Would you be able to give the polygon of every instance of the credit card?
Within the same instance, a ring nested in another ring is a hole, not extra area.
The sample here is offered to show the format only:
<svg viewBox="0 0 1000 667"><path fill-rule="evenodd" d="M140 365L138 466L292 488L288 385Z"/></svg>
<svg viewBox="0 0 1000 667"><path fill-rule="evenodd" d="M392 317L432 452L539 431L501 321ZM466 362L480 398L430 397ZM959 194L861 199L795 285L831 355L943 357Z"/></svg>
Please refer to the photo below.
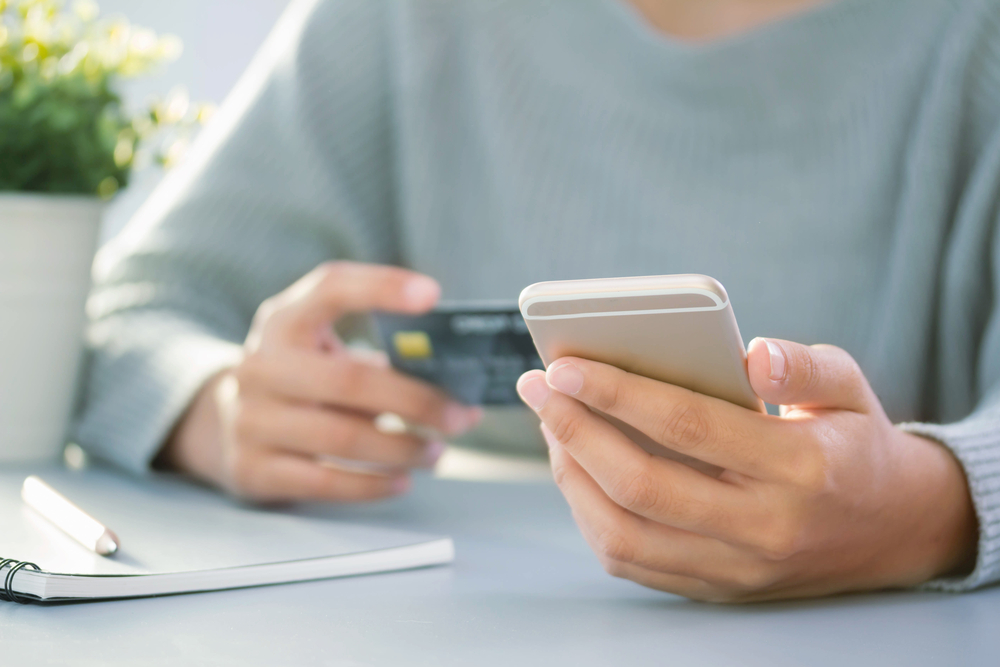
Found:
<svg viewBox="0 0 1000 667"><path fill-rule="evenodd" d="M516 391L516 380L527 370L544 368L520 312L514 304L474 303L453 302L442 304L431 313L417 316L377 313L373 316L379 336L394 368L442 388L457 400L468 405L509 405L521 403Z"/></svg>

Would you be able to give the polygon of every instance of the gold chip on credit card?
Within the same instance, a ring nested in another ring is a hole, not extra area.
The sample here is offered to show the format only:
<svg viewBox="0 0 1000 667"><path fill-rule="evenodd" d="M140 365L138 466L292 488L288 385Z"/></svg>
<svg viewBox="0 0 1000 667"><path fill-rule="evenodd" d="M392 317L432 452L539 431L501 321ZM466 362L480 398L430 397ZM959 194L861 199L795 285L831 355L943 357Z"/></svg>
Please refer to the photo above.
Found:
<svg viewBox="0 0 1000 667"><path fill-rule="evenodd" d="M438 304L434 311L416 315L375 311L372 315L381 344L388 353L393 369L442 388L455 399L468 405L522 406L516 390L517 379L528 369L544 369L543 365L516 303L485 304L469 303Z"/></svg>
<svg viewBox="0 0 1000 667"><path fill-rule="evenodd" d="M400 357L410 359L419 359L430 358L433 354L432 344L429 335L422 331L398 331L393 334L393 342L396 350Z"/></svg>

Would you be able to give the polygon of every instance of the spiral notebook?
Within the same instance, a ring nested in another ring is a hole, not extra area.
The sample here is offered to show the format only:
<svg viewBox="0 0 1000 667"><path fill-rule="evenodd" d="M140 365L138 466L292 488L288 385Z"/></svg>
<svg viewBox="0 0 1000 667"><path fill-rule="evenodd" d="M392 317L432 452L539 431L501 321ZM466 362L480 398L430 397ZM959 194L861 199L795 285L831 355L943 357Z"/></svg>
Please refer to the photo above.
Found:
<svg viewBox="0 0 1000 667"><path fill-rule="evenodd" d="M411 569L444 564L454 559L452 539L368 526L325 517L323 511L304 512L269 510L248 506L173 476L134 477L102 468L75 471L56 469L0 472L0 597L20 602L44 602L154 596L256 586ZM89 551L21 502L20 486L28 473L36 473L82 509L113 529L121 540L121 548L113 557L103 557Z"/></svg>

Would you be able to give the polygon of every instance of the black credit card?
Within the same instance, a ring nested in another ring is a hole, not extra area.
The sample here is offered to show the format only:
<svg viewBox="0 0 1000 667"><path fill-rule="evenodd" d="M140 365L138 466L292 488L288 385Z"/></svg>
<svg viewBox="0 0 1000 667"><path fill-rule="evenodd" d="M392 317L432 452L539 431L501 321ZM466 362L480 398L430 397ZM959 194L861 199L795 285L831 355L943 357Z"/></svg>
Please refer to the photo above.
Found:
<svg viewBox="0 0 1000 667"><path fill-rule="evenodd" d="M519 310L509 304L469 303L442 303L432 313L416 316L376 312L373 317L383 346L387 352L394 368L442 388L457 400L468 405L508 405L521 403L516 391L516 383L521 374L530 369L543 369L542 363Z"/></svg>

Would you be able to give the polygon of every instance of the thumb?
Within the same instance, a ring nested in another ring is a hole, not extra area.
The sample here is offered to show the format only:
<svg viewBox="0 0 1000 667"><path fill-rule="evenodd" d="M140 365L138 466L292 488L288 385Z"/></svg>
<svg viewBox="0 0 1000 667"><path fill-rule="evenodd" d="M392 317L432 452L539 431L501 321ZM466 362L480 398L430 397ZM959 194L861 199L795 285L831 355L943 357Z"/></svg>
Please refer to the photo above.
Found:
<svg viewBox="0 0 1000 667"><path fill-rule="evenodd" d="M748 368L750 381L754 390L764 401L772 404L817 409L843 409L866 413L877 401L864 375L851 355L838 347L827 345L808 346L784 340L755 338L748 347Z"/></svg>

